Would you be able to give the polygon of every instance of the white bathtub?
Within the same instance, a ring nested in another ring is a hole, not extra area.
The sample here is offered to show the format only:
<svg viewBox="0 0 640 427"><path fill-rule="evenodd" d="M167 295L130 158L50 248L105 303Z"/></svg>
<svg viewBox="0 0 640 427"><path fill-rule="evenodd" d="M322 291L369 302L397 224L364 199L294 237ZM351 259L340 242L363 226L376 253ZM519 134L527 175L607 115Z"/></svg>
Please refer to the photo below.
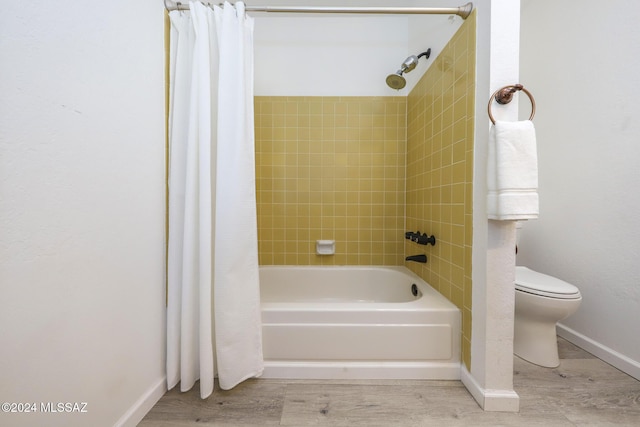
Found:
<svg viewBox="0 0 640 427"><path fill-rule="evenodd" d="M264 378L383 379L460 379L460 346L461 314L455 306L406 267L301 267L261 266L260 271L263 335L263 348L265 364ZM417 297L412 294L412 284L417 286Z"/></svg>

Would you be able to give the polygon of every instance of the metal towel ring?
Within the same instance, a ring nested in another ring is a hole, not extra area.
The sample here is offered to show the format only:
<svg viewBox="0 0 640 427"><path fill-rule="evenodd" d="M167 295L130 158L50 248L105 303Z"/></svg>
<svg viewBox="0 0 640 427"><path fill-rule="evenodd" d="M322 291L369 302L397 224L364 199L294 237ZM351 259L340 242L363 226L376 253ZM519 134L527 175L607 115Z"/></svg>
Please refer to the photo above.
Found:
<svg viewBox="0 0 640 427"><path fill-rule="evenodd" d="M502 88L497 90L490 98L488 105L488 114L491 121L495 126L495 122L496 123L491 111L491 105L494 98L495 98L496 102L502 105L507 104L513 99L513 94L517 91L523 91L529 98L531 102L532 108L531 114L528 120L532 120L535 114L536 107L535 102L533 95L520 84L516 84L514 85L506 86Z"/></svg>

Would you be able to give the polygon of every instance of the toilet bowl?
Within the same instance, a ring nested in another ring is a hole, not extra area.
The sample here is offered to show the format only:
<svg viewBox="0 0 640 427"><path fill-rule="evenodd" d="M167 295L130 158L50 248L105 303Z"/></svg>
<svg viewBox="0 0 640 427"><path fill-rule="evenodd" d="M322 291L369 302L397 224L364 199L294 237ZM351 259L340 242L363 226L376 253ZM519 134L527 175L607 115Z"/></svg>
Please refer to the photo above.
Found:
<svg viewBox="0 0 640 427"><path fill-rule="evenodd" d="M577 287L554 277L534 271L524 266L517 266L515 277L515 308L514 331L514 353L521 358L540 366L547 367L557 367L559 362L556 333L556 324L575 312L581 303L581 295Z"/></svg>

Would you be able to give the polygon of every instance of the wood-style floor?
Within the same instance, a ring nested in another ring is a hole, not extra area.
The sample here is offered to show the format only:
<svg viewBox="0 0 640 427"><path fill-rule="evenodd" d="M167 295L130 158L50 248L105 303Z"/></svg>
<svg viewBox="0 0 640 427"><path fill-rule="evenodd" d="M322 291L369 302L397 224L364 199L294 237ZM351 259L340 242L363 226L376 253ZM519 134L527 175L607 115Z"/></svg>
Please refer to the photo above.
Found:
<svg viewBox="0 0 640 427"><path fill-rule="evenodd" d="M514 388L520 397L520 413L483 412L462 384L458 381L386 380L286 380L256 379L247 381L228 391L217 390L206 400L200 400L197 384L190 392L180 393L177 387L166 393L138 426L178 427L195 426L367 426L435 426L439 427L460 426L537 426L552 427L575 426L640 426L640 382L566 341L559 338L561 365L554 369L541 368L515 357Z"/></svg>

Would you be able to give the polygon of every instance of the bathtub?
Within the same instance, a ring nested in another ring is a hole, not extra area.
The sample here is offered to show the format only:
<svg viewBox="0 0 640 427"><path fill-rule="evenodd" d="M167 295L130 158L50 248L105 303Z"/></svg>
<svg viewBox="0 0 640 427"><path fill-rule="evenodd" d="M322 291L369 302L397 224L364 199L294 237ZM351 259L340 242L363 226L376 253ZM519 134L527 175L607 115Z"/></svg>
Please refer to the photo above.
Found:
<svg viewBox="0 0 640 427"><path fill-rule="evenodd" d="M265 361L264 378L349 379L447 379L456 380L460 378L460 345L461 315L459 309L406 267L323 267L261 266L260 271L261 303L263 336L263 352Z"/></svg>

